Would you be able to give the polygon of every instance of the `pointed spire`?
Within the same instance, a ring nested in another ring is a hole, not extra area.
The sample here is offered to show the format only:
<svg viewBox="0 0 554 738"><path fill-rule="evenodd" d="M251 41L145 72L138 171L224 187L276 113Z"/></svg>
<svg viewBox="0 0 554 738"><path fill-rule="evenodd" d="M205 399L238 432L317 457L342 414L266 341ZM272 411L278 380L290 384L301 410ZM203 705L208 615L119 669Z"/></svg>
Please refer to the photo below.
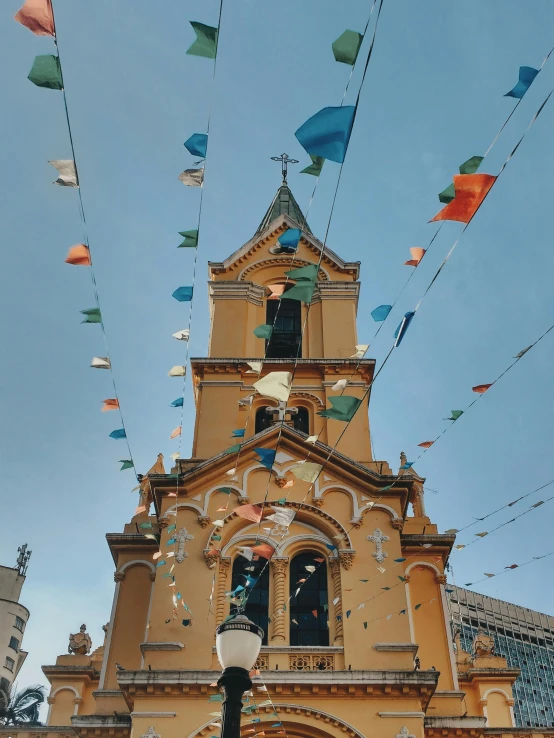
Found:
<svg viewBox="0 0 554 738"><path fill-rule="evenodd" d="M283 182L279 188L260 224L255 235L257 235L265 230L270 224L274 220L284 213L291 218L305 231L311 234L311 230L298 204L286 182Z"/></svg>

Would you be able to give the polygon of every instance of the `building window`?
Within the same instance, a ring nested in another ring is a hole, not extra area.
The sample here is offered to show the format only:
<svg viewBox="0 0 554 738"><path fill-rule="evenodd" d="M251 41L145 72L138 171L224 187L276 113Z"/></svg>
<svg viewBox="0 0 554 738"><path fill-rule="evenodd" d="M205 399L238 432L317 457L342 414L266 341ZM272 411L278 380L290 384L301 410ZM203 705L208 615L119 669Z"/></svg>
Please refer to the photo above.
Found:
<svg viewBox="0 0 554 738"><path fill-rule="evenodd" d="M328 610L327 568L325 563L316 563L316 569L311 575L305 566L314 566L314 559L319 557L318 552L306 552L298 555L292 560L290 568L290 646L329 646L329 631L327 623L329 615ZM301 583L302 578L307 581Z"/></svg>
<svg viewBox="0 0 554 738"><path fill-rule="evenodd" d="M15 623L14 627L20 631L23 632L25 624L24 620L16 615L15 622Z"/></svg>
<svg viewBox="0 0 554 738"><path fill-rule="evenodd" d="M244 614L253 622L262 628L265 633L261 645L268 645L268 626L269 622L268 615L269 593L269 568L265 559L260 557L258 561L249 561L239 555L233 563L231 588L234 593L240 587L237 599L245 601ZM231 614L236 613L238 609L236 604L231 604Z"/></svg>
<svg viewBox="0 0 554 738"><path fill-rule="evenodd" d="M308 435L310 434L310 417L309 410L304 407L298 407L298 413L293 416L293 425L295 429L300 431Z"/></svg>
<svg viewBox="0 0 554 738"><path fill-rule="evenodd" d="M273 332L271 337L266 343L266 358L302 358L301 343L302 338L301 321L301 303L297 300L267 300L266 307L266 324L273 326ZM294 286L290 284L288 288Z"/></svg>
<svg viewBox="0 0 554 738"><path fill-rule="evenodd" d="M16 638L12 636L10 639L9 643L9 647L13 649L17 652L19 649L19 645L20 641Z"/></svg>
<svg viewBox="0 0 554 738"><path fill-rule="evenodd" d="M15 661L11 658L6 656L5 661L5 665L4 663L5 668L12 672L14 671Z"/></svg>

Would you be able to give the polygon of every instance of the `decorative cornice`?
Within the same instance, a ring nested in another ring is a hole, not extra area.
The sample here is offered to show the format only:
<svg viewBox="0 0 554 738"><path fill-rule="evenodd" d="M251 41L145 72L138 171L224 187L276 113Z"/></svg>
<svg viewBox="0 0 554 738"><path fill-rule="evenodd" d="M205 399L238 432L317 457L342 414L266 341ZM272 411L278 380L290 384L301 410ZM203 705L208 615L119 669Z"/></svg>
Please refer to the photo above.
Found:
<svg viewBox="0 0 554 738"><path fill-rule="evenodd" d="M184 644L180 642L145 642L140 644L140 649L144 656L144 651L179 651L185 648Z"/></svg>
<svg viewBox="0 0 554 738"><path fill-rule="evenodd" d="M418 650L419 646L418 644L408 643L377 643L373 644L373 648L378 651L387 652L412 652L415 657Z"/></svg>
<svg viewBox="0 0 554 738"><path fill-rule="evenodd" d="M155 717L158 718L172 718L176 717L176 712L164 711L142 711L136 712L131 712L131 717L134 718Z"/></svg>
<svg viewBox="0 0 554 738"><path fill-rule="evenodd" d="M262 307L265 295L265 288L252 282L246 281L236 281L213 281L208 283L210 296L211 300L237 300L249 302Z"/></svg>
<svg viewBox="0 0 554 738"><path fill-rule="evenodd" d="M425 718L425 712L413 711L388 711L386 712L378 712L379 717L384 718L397 718L401 717L418 718Z"/></svg>

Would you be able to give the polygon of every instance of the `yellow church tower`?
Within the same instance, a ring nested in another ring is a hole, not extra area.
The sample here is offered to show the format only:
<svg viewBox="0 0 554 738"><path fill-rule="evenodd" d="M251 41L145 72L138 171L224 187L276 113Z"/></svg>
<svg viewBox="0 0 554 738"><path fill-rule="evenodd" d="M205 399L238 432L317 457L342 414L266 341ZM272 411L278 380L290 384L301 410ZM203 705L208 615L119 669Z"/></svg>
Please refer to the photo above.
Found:
<svg viewBox="0 0 554 738"><path fill-rule="evenodd" d="M167 475L161 456L141 482L140 508L121 533L106 534L114 562L115 591L104 644L90 654L85 628L70 641L70 654L59 656L55 665L42 667L51 684L48 724L40 728L0 730L0 737L61 738L207 738L219 735L221 699L216 683L221 671L215 649L215 629L246 600L245 614L265 631L259 659L253 667L253 689L245 697L241 733L244 738L460 738L514 734L512 685L518 673L495 655L489 637L479 636L470 655L453 638L445 593L445 569L455 536L441 533L425 513L423 481L411 468L394 472L386 461L372 459L368 409L375 360L356 357L360 263L346 262L314 237L285 179L252 239L222 262L209 262L211 325L209 357L190 359L197 418L191 458L179 460ZM319 266L310 306L299 300L278 298L296 284L285 272L313 265ZM271 373L291 374L286 400L269 399L253 385ZM350 424L322 414L341 393L346 379L344 394L362 401ZM292 250L278 240L294 228L302 235ZM270 338L256 337L259 326L274 326ZM315 464L324 467L313 482L308 472Z"/></svg>

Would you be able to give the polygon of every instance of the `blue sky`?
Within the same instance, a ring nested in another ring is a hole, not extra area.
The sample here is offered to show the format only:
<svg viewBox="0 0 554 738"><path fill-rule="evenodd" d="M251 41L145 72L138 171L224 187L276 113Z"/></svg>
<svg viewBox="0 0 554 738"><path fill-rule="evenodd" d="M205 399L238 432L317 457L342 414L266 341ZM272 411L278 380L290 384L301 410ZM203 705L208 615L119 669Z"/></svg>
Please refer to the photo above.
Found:
<svg viewBox="0 0 554 738"><path fill-rule="evenodd" d="M146 472L160 451L168 458L176 446L168 440L180 412L168 406L180 389L166 372L183 358L183 347L170 334L187 325L187 307L170 298L174 288L191 282L192 252L177 249L179 231L195 227L199 191L182 187L176 176L194 161L181 144L191 133L204 131L212 99L213 107L190 355L206 355L208 333L207 260L222 260L252 236L279 184L279 166L269 159L285 151L305 165L309 160L292 135L298 126L323 106L339 104L350 67L335 63L329 46L344 29L363 29L370 3L365 0L281 0L278 5L252 0L224 1L215 89L211 61L184 55L194 36L188 20L216 24L217 1L55 0L58 33L95 269L119 392L137 468ZM0 546L0 562L14 564L18 545L27 541L33 552L22 600L32 613L24 644L30 654L19 683L44 681L39 667L67 650L67 635L85 621L97 647L110 612L113 564L103 535L121 530L135 508L133 472L118 472L125 446L107 436L117 425L116 413L100 414L101 399L113 396L107 373L88 369L91 357L104 354L99 326L81 325L79 311L94 306L88 272L63 263L69 246L83 239L75 191L55 187L48 159L71 158L60 93L35 87L26 78L35 55L52 51L52 39L36 37L10 19L21 3L9 0L3 4L0 40L4 107L1 161L5 183L1 205L4 244L0 286L3 319L2 456L5 525ZM376 327L368 313L379 304L391 302L406 279L410 245L426 246L436 226L426 223L440 208L437 196L465 159L484 152L515 102L502 96L516 83L519 65L539 66L553 42L554 8L549 0L535 0L532 14L521 0L458 3L385 1L375 51L366 80L327 243L345 259L362 261L358 340L369 343ZM551 207L553 158L551 101L498 182L419 311L406 338L373 387L370 415L376 457L397 466L400 450L415 458L419 442L433 438L445 427L449 411L469 405L472 385L493 381L516 354L554 322L551 277L554 267ZM551 405L554 332L515 366L415 467L436 493L426 492L427 511L441 529L459 527L553 478ZM461 584L550 551L553 502L452 557L456 584ZM484 593L549 613L554 611L552 588L545 586L554 557L474 587ZM400 315L412 308L463 226L447 222L369 353L379 363L385 355ZM554 58L545 66L481 169L495 174L554 83ZM327 162L308 218L315 235L324 235L339 166ZM314 183L298 166L288 179L299 204L306 209ZM188 385L182 455L189 453L194 414ZM512 514L549 495L548 489L511 509Z"/></svg>

